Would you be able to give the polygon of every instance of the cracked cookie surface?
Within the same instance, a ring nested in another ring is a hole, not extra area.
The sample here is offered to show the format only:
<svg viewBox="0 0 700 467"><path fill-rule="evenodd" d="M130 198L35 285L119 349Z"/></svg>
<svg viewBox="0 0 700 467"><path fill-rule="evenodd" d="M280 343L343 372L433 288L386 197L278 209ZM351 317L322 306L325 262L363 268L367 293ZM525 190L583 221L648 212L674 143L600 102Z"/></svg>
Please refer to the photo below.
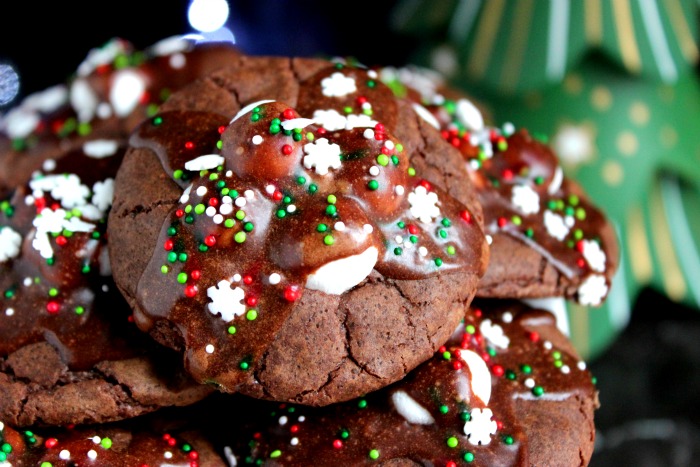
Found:
<svg viewBox="0 0 700 467"><path fill-rule="evenodd" d="M183 352L186 369L200 382L216 384L223 392L239 392L263 399L321 405L346 400L396 381L432 354L445 341L470 302L489 257L481 226L482 213L461 162L461 155L442 140L439 133L416 117L409 103L395 98L370 70L322 60L239 56L224 68L173 95L157 116L137 127L115 183L115 204L109 218L110 252L116 283L134 310L136 324L160 342Z"/></svg>

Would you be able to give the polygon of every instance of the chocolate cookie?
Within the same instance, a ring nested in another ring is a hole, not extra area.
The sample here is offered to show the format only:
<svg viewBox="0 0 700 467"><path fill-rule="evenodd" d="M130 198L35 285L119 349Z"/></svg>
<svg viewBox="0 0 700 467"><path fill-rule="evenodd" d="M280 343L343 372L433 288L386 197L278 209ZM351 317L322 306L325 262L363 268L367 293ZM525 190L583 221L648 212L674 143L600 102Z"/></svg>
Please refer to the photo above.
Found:
<svg viewBox="0 0 700 467"><path fill-rule="evenodd" d="M10 189L20 185L48 159L57 157L67 150L79 147L84 141L104 139L126 142L129 133L141 120L154 113L173 91L212 71L239 52L229 43L196 43L192 40L171 36L143 50L137 50L127 41L117 37L98 48L92 49L73 75L66 82L28 96L0 120L0 166L13 167L12 171L0 170L0 197L7 195Z"/></svg>
<svg viewBox="0 0 700 467"><path fill-rule="evenodd" d="M480 225L481 213L459 152L449 149L436 130L416 116L408 101L397 99L372 71L321 60L240 56L225 68L173 95L158 115L136 128L115 183L115 204L109 219L110 250L115 280L134 310L137 325L160 342L183 352L186 367L198 382L215 384L222 392L240 392L258 398L322 405L353 398L396 381L431 355L448 338L472 298L488 259L488 249Z"/></svg>
<svg viewBox="0 0 700 467"><path fill-rule="evenodd" d="M154 421L139 419L138 423L113 423L101 425L63 428L27 429L14 428L0 421L0 465L17 466L46 466L57 467L81 465L96 465L108 467L142 466L203 467L223 467L227 465L211 444L195 429L188 429L187 424L168 426L169 422L162 426Z"/></svg>
<svg viewBox="0 0 700 467"><path fill-rule="evenodd" d="M239 465L425 465L524 466L541 465L574 466L587 465L593 450L595 432L593 419L598 400L592 376L567 339L556 327L554 317L548 312L531 308L517 301L475 301L458 330L433 358L418 367L400 382L356 400L321 408L259 403L238 411L244 430L223 430L222 434Z"/></svg>
<svg viewBox="0 0 700 467"><path fill-rule="evenodd" d="M598 306L604 301L619 263L618 243L613 227L601 209L593 205L579 185L564 175L558 159L550 147L536 139L525 129L516 130L512 125L489 126L489 119L482 116L481 109L458 91L444 87L431 75L411 73L409 68L400 73L394 72L382 74L398 93L405 93L416 105L416 113L442 132L443 137L463 154L466 167L477 189L485 218L485 230L491 241L491 252L488 270L480 282L477 293L478 297L513 298L563 296L584 305Z"/></svg>
<svg viewBox="0 0 700 467"><path fill-rule="evenodd" d="M40 425L60 425L101 422L131 417L171 405L186 405L205 397L212 389L194 383L183 370L178 356L156 344L133 324L130 309L113 283L106 245L106 218L112 202L114 177L126 149L115 141L90 141L56 159L44 161L45 171L37 173L8 200L0 202L0 352L0 419L17 426Z"/></svg>

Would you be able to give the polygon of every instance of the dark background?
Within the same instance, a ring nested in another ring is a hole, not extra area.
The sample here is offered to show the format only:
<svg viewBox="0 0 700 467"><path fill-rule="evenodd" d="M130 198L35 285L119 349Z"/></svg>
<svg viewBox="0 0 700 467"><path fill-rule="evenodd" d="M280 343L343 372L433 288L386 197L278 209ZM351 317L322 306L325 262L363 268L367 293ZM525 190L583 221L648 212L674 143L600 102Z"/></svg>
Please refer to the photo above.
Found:
<svg viewBox="0 0 700 467"><path fill-rule="evenodd" d="M671 302L652 290L645 290L635 303L630 325L608 350L589 365L599 384L601 407L596 416L597 446L590 466L700 466L700 318L697 311ZM186 17L188 1L150 2L138 1L92 2L86 7L71 6L65 2L38 3L25 1L0 6L0 63L11 63L20 75L20 97L61 82L74 71L90 49L101 45L113 37L122 37L141 49L171 35L191 32ZM389 18L394 2L377 1L332 2L334 15L328 2L305 0L293 2L260 0L254 2L229 0L231 11L228 26L235 34L238 46L246 53L306 56L343 56L356 58L365 64L403 65L416 47L415 39L399 36L391 30Z"/></svg>

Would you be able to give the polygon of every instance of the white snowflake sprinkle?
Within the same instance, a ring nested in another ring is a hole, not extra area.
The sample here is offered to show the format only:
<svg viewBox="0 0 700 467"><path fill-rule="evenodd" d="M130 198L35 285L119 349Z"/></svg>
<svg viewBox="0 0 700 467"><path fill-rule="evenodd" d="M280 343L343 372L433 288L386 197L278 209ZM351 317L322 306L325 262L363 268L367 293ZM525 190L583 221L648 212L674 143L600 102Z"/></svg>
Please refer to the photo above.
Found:
<svg viewBox="0 0 700 467"><path fill-rule="evenodd" d="M487 408L483 409L475 408L470 411L470 420L465 423L464 428L464 432L469 441L472 445L488 445L491 440L491 435L495 434L497 430L497 423L492 418L493 414L491 410Z"/></svg>
<svg viewBox="0 0 700 467"><path fill-rule="evenodd" d="M22 237L18 233L8 226L0 227L0 263L4 262L15 257L19 254L22 241Z"/></svg>
<svg viewBox="0 0 700 467"><path fill-rule="evenodd" d="M597 275L589 275L579 287L578 292L578 300L581 305L588 306L597 306L601 304L608 291L608 287L604 276L595 274Z"/></svg>
<svg viewBox="0 0 700 467"><path fill-rule="evenodd" d="M336 131L345 129L347 122L347 118L335 110L332 109L328 110L318 110L314 111L313 118L314 123L320 125L328 131Z"/></svg>
<svg viewBox="0 0 700 467"><path fill-rule="evenodd" d="M606 259L606 255L604 251L602 251L598 242L590 240L582 240L582 253L588 264L594 271L601 272L605 271Z"/></svg>
<svg viewBox="0 0 700 467"><path fill-rule="evenodd" d="M515 185L512 189L512 196L511 200L514 206L521 210L525 214L533 214L539 212L540 204L540 199L538 193L529 186L527 185Z"/></svg>
<svg viewBox="0 0 700 467"><path fill-rule="evenodd" d="M504 333L503 328L497 324L493 324L490 318L482 321L479 328L481 332L488 341L494 346L502 349L506 349L509 345L510 340Z"/></svg>
<svg viewBox="0 0 700 467"><path fill-rule="evenodd" d="M410 206L410 211L413 216L424 223L431 223L434 219L440 215L440 210L437 205L438 201L438 195L434 192L428 192L424 186L419 185L408 195L408 199Z"/></svg>
<svg viewBox="0 0 700 467"><path fill-rule="evenodd" d="M110 178L105 180L96 182L93 186L93 195L91 201L100 211L104 212L112 205L114 188L114 179Z"/></svg>
<svg viewBox="0 0 700 467"><path fill-rule="evenodd" d="M335 72L331 76L324 78L321 82L323 96L334 97L341 97L357 91L356 83L354 79L346 76L339 72Z"/></svg>
<svg viewBox="0 0 700 467"><path fill-rule="evenodd" d="M90 195L90 191L88 187L82 184L79 177L74 174L65 174L63 175L51 175L35 179L30 182L30 186L33 191L35 197L40 197L45 192L49 192L54 199L61 201L62 208L71 209L82 206L86 204L86 200Z"/></svg>
<svg viewBox="0 0 700 467"><path fill-rule="evenodd" d="M207 295L213 302L208 304L209 311L213 314L220 313L222 319L226 322L230 322L236 317L245 313L245 306L242 302L245 295L244 291L239 287L231 288L231 282L222 279L218 284L207 289Z"/></svg>
<svg viewBox="0 0 700 467"><path fill-rule="evenodd" d="M322 175L326 175L330 168L339 169L341 165L340 154L341 156L340 146L334 143L330 144L327 138L320 138L314 142L305 144L303 148L306 155L303 160L304 166L308 169L314 169L317 174Z"/></svg>
<svg viewBox="0 0 700 467"><path fill-rule="evenodd" d="M562 242L569 232L569 228L565 223L565 221L563 217L547 209L544 214L544 224L549 234Z"/></svg>

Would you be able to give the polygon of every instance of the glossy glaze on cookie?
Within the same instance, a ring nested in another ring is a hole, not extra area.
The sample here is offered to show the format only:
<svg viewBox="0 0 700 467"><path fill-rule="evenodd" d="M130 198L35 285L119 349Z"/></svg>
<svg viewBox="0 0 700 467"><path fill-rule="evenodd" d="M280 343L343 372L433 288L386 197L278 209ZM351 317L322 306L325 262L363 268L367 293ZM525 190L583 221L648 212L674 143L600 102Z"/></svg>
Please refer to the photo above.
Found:
<svg viewBox="0 0 700 467"><path fill-rule="evenodd" d="M30 95L0 119L0 162L26 174L41 167L43 160L57 156L72 145L79 144L86 140L108 138L125 142L130 131L143 119L154 114L171 93L223 64L238 54L233 45L225 43L198 43L194 40L174 36L162 40L142 50L138 50L129 42L121 38L115 38L91 50L72 76L64 82ZM0 174L0 193L21 184L13 172L2 170Z"/></svg>
<svg viewBox="0 0 700 467"><path fill-rule="evenodd" d="M509 124L498 127L486 125L479 109L466 98L446 88L434 75L410 69L398 70L386 69L384 79L392 83L397 93L404 94L414 102L417 114L441 131L443 138L460 151L465 158L466 166L479 193L479 198L484 210L486 233L492 236L504 234L516 239L539 253L575 286L566 295L584 305L600 305L606 297L618 264L618 247L609 221L602 211L590 202L581 187L564 175L557 157L547 145L537 140L525 129L517 129Z"/></svg>
<svg viewBox="0 0 700 467"><path fill-rule="evenodd" d="M263 100L248 104L231 120L208 112L166 111L140 126L130 142L134 147L154 150L163 168L184 191L162 227L155 252L138 285L136 319L142 329L150 329L160 320L168 320L179 328L185 340L187 369L199 380L216 383L232 392L254 367L265 350L264 342L272 340L307 288L338 296L360 283L374 270L390 279L411 280L460 271L479 275L483 273L485 241L481 229L465 206L416 173L403 146L380 120L382 108L373 102L387 100L388 120L395 103L390 91L369 71L331 64L303 86L296 109L279 101Z"/></svg>
<svg viewBox="0 0 700 467"><path fill-rule="evenodd" d="M0 356L4 357L24 346L45 340L58 349L64 363L73 370L88 370L98 361L125 358L135 355L137 351L125 336L139 336L133 324L128 322L131 313L112 280L106 244L106 218L111 205L114 177L123 157L125 148L116 141L96 140L66 154L57 160L48 160L26 185L17 189L11 199L1 202L0 223L0 275L0 322Z"/></svg>
<svg viewBox="0 0 700 467"><path fill-rule="evenodd" d="M524 410L517 407L529 404L549 406L572 404L568 409L578 411L578 400L594 401L596 391L591 374L582 360L539 333L554 330L555 320L551 313L530 308L516 301L488 302L479 301L467 314L463 323L450 340L432 359L420 366L400 382L356 400L319 409L288 405L261 404L247 412L247 428L242 433L233 429L229 441L240 465L269 465L300 466L315 463L322 465L372 465L399 459L419 465L530 465L543 454L532 452L536 436L548 437L557 444L559 426L532 428L529 424L537 420L522 420ZM565 429L588 433L590 427L576 426Z"/></svg>
<svg viewBox="0 0 700 467"><path fill-rule="evenodd" d="M112 426L81 427L76 429L72 427L53 430L15 429L0 422L0 466L47 466L55 467L85 465L98 465L107 467L150 466L195 467L202 465L224 465L222 459L212 459L210 451L201 461L197 443L191 443L176 434L151 432L146 430L134 431Z"/></svg>

